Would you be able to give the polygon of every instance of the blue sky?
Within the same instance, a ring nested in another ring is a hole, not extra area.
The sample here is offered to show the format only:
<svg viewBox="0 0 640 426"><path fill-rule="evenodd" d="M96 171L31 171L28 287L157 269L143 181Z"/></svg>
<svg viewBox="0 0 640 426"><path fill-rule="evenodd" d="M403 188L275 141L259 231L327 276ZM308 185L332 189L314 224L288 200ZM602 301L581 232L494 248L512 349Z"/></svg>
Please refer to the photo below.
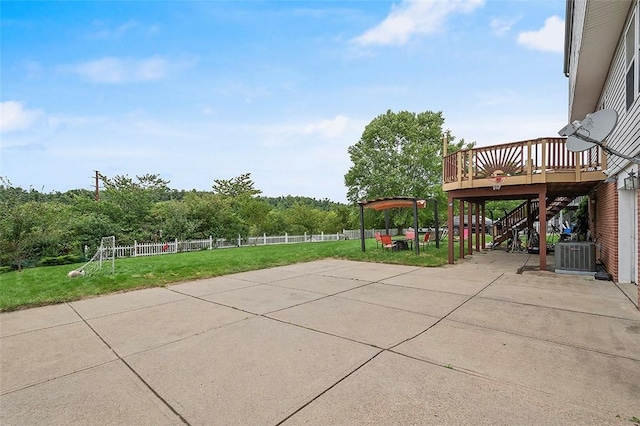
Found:
<svg viewBox="0 0 640 426"><path fill-rule="evenodd" d="M156 173L171 181L171 188L209 190L215 179L229 179L249 171L256 185L266 196L297 195L345 202L344 175L352 165L346 149L357 142L366 125L385 111L443 111L446 127L454 135L482 146L556 135L567 119L567 78L562 74L565 1L559 0L257 1L203 1L19 2L1 1L0 173L16 185L48 192L90 187L95 169L106 175Z"/></svg>

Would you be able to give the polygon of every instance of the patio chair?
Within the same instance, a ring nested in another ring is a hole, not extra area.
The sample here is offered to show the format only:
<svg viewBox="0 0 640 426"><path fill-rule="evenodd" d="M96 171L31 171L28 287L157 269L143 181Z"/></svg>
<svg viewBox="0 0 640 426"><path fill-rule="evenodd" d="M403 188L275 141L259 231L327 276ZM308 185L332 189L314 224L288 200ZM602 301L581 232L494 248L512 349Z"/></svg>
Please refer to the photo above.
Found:
<svg viewBox="0 0 640 426"><path fill-rule="evenodd" d="M381 242L381 233L379 232L374 232L374 236L376 240L376 246L378 247Z"/></svg>
<svg viewBox="0 0 640 426"><path fill-rule="evenodd" d="M415 231L411 229L412 230L407 230L405 233L405 243L408 244L411 249L413 249L413 244L415 237Z"/></svg>
<svg viewBox="0 0 640 426"><path fill-rule="evenodd" d="M397 246L395 242L393 242L391 235L380 235L382 247L385 249L392 249L390 250L395 251L397 250Z"/></svg>
<svg viewBox="0 0 640 426"><path fill-rule="evenodd" d="M424 238L421 245L422 245L422 248L425 249L429 246L430 240L431 232L426 232L424 236Z"/></svg>

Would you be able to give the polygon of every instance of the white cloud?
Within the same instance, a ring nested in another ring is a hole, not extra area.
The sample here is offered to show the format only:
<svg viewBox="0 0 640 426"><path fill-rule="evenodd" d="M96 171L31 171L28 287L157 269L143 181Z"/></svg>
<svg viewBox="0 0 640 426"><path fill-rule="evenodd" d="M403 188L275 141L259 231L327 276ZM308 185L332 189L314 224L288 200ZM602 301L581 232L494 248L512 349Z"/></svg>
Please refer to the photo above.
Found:
<svg viewBox="0 0 640 426"><path fill-rule="evenodd" d="M110 24L100 20L92 21L92 28L89 33L89 37L94 39L115 40L120 40L126 36L130 37L143 36L153 36L159 33L160 29L159 25L146 25L134 20L130 20L115 26L111 26Z"/></svg>
<svg viewBox="0 0 640 426"><path fill-rule="evenodd" d="M515 90L507 88L489 91L476 91L474 94L475 102L477 106L482 108L500 106L506 106L504 107L521 105L525 101Z"/></svg>
<svg viewBox="0 0 640 426"><path fill-rule="evenodd" d="M491 29L494 35L502 36L503 35L510 31L513 26L520 18L507 19L503 18L493 18L490 23Z"/></svg>
<svg viewBox="0 0 640 426"><path fill-rule="evenodd" d="M328 120L323 120L319 122L310 124L304 127L304 134L311 134L316 133L325 137L332 138L340 135L344 132L350 120L346 117L341 115L337 115L334 119Z"/></svg>
<svg viewBox="0 0 640 426"><path fill-rule="evenodd" d="M98 28L90 35L94 38L105 39L119 39L123 36L128 32L138 26L140 25L134 21L130 20L114 28L109 28L105 26L103 22L99 21L92 22L94 26Z"/></svg>
<svg viewBox="0 0 640 426"><path fill-rule="evenodd" d="M108 122L108 118L99 116L84 116L62 115L50 115L47 120L47 123L51 129L58 130L76 128L86 126L91 126L100 125Z"/></svg>
<svg viewBox="0 0 640 426"><path fill-rule="evenodd" d="M354 131L361 131L361 123L344 116L339 115L331 119L304 123L288 123L266 126L257 130L263 136L262 143L264 146L272 148L283 147L296 144L326 144L327 140L352 139ZM319 142L320 138L324 142Z"/></svg>
<svg viewBox="0 0 640 426"><path fill-rule="evenodd" d="M123 59L113 57L109 57L64 67L62 69L79 75L89 81L100 83L119 83L162 80L167 74L172 64L166 60L156 56L139 60Z"/></svg>
<svg viewBox="0 0 640 426"><path fill-rule="evenodd" d="M408 42L412 36L430 34L440 30L450 15L457 13L469 13L478 7L484 4L484 0L403 0L397 5L393 5L390 14L378 25L352 40L356 45L402 45Z"/></svg>
<svg viewBox="0 0 640 426"><path fill-rule="evenodd" d="M551 111L547 113L514 114L492 115L488 114L475 116L453 117L448 120L448 124L457 138L463 138L468 142L476 141L479 147L522 141L546 137L557 137L557 131L565 125L565 116L561 111L557 113Z"/></svg>
<svg viewBox="0 0 640 426"><path fill-rule="evenodd" d="M133 74L135 79L144 81L151 80L158 80L163 78L167 71L169 64L163 59L156 57L151 57L137 62L134 66L134 70Z"/></svg>
<svg viewBox="0 0 640 426"><path fill-rule="evenodd" d="M543 27L539 30L535 31L521 32L518 36L518 43L532 49L537 50L562 53L564 48L564 21L559 17L555 15L546 19Z"/></svg>
<svg viewBox="0 0 640 426"><path fill-rule="evenodd" d="M235 97L243 100L248 103L252 103L257 99L267 97L272 95L271 91L266 87L259 84L255 84L251 82L247 82L235 80L228 80L222 82L216 87L214 89L217 94L224 96Z"/></svg>
<svg viewBox="0 0 640 426"><path fill-rule="evenodd" d="M33 126L42 115L42 111L38 110L26 110L20 102L10 101L6 101L4 102L0 102L0 132L8 132L20 130L25 130Z"/></svg>

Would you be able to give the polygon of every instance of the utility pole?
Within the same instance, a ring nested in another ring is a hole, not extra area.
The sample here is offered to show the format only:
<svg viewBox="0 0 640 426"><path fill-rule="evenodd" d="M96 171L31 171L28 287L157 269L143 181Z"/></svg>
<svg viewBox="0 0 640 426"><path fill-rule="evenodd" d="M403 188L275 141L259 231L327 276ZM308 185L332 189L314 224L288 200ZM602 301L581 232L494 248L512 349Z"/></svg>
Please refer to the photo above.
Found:
<svg viewBox="0 0 640 426"><path fill-rule="evenodd" d="M99 200L99 171L96 170L95 173L95 201L98 202Z"/></svg>

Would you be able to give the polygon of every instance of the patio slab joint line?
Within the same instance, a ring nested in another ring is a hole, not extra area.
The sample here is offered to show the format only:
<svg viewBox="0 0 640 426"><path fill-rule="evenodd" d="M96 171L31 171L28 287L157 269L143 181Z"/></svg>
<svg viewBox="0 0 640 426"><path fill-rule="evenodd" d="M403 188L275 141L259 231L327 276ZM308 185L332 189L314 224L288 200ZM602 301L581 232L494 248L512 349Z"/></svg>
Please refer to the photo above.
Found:
<svg viewBox="0 0 640 426"><path fill-rule="evenodd" d="M241 312L264 317L266 318L273 319L265 316L277 312L328 298L359 288L365 287L372 284L385 284L381 281L388 279L404 275L421 268L417 268L410 271L404 272L390 277L386 277L376 281L367 281L363 284L357 287L343 290L329 295L325 295L316 299L305 301L295 305L260 314L253 312L247 311L243 309L213 301L205 299L201 296L197 296L184 293L174 289L168 288L166 289L168 290L181 295L193 298L224 307L230 308ZM263 285L279 288L290 288L274 284L280 281L285 281L286 279L279 280L269 283L258 283L254 286L249 286L252 287ZM310 276L316 273L311 273L302 275L300 276ZM360 281L359 279L355 279L353 280Z"/></svg>
<svg viewBox="0 0 640 426"><path fill-rule="evenodd" d="M206 299L200 296L191 295L177 291L178 290L168 289L171 291L205 302L218 306L227 308L255 316L273 319L267 316L267 315L295 307L327 298L334 295L321 295L323 296L309 301L301 302L301 303L261 314L218 302ZM285 287L277 286L269 284L258 284L261 286L270 286L278 288L287 288ZM320 295L322 293L309 292ZM221 294L220 292L215 294ZM251 286L250 288L256 286ZM371 284L369 283L364 285Z"/></svg>
<svg viewBox="0 0 640 426"><path fill-rule="evenodd" d="M9 395L13 393L19 392L33 387L39 386L48 382L73 375L77 373L83 372L97 368L117 361L117 359L107 361L94 365L82 368L50 378L40 381L36 382L17 388L5 392L0 390L0 396L4 396Z"/></svg>
<svg viewBox="0 0 640 426"><path fill-rule="evenodd" d="M498 276L477 292L466 299L461 303L439 319L433 324L424 330L414 336L408 338L387 349L391 350L404 343L408 341L416 338L421 335L425 333L429 330L434 327L446 318L465 304L474 298L480 293L494 283L504 275L504 273Z"/></svg>
<svg viewBox="0 0 640 426"><path fill-rule="evenodd" d="M243 313L252 315L257 316L261 315L240 308L224 304L203 298L203 296L199 296L191 295L172 289L167 289L170 291L196 299L210 304L235 310ZM246 288L256 287L255 286L251 286ZM260 285L266 285L264 284L257 284ZM215 294L221 294L222 292ZM206 296L208 295L203 295Z"/></svg>
<svg viewBox="0 0 640 426"><path fill-rule="evenodd" d="M47 330L55 328L72 324L78 323L82 321L81 319L77 319L79 320L69 322L52 325L40 328L27 330L18 332L13 334L8 334L0 337L0 341L3 339L11 337L19 336L25 334L33 333L35 331L40 331Z"/></svg>
<svg viewBox="0 0 640 426"><path fill-rule="evenodd" d="M394 351L393 348L424 333L451 314L492 284L500 278L504 274L501 274L473 295L468 298L448 313L441 318L434 324L416 335L388 348L378 348L381 350L368 360L324 390L292 413L276 424L276 426L279 426L326 393L374 359L379 355L386 351L404 356L404 354L400 354ZM281 322L283 321L265 315L263 317ZM367 285L380 282L380 280L367 284ZM324 334L329 334L331 333L320 332ZM405 275L403 274L399 274L395 276ZM310 330L318 332L318 330L314 330L310 329ZM297 324L291 324L294 325L301 327ZM337 336L336 337L344 338L345 337ZM419 360L425 362L425 360Z"/></svg>
<svg viewBox="0 0 640 426"><path fill-rule="evenodd" d="M614 280L613 283L623 294L634 306L640 310L640 308L636 303Z"/></svg>
<svg viewBox="0 0 640 426"><path fill-rule="evenodd" d="M572 313L576 313L595 316L598 317L616 319L622 320L633 321L637 322L639 320L632 319L627 317L623 317L591 312L577 310L564 308L547 306L517 301L495 297L485 296L478 296L478 298L483 299L526 306L555 310Z"/></svg>
<svg viewBox="0 0 640 426"><path fill-rule="evenodd" d="M307 402L294 411L276 424L275 426L279 426L281 425L292 417L329 391L359 370L385 351L385 349L382 349L353 370L324 390Z"/></svg>
<svg viewBox="0 0 640 426"><path fill-rule="evenodd" d="M102 319L103 318L139 311L156 307L161 306L167 305L179 302L188 299L184 298L186 299L181 299L168 301L154 304L153 305L136 307L129 309L114 312L101 315L95 317L91 317L90 320ZM83 301L81 300L77 300L75 301L71 301L67 303L71 306L71 303ZM81 317L82 321L85 319ZM90 299L83 299L86 300L92 300Z"/></svg>
<svg viewBox="0 0 640 426"><path fill-rule="evenodd" d="M171 405L151 386L144 379L135 369L114 350L111 346L85 319L75 308L68 303L68 305L81 319L84 323L116 356L151 392L172 412L186 425L191 426L189 422Z"/></svg>
<svg viewBox="0 0 640 426"><path fill-rule="evenodd" d="M484 329L498 332L525 338L558 345L586 351L595 353L606 356L625 359L636 362L640 362L640 358L634 358L629 356L619 355L601 351L584 346L566 343L561 341L552 340L514 332L503 329L495 328L463 321L451 319L448 320L459 324L463 324Z"/></svg>
<svg viewBox="0 0 640 426"><path fill-rule="evenodd" d="M359 286L347 289L331 294L326 294L311 292L317 294L322 294L322 297L315 299L307 301L302 302L298 304L282 308L260 315L263 316L275 313L295 307L326 299L332 297L336 296L343 293L368 286L378 282L366 282ZM285 287L274 285L275 287L282 288L289 288ZM306 289L302 291L307 291Z"/></svg>
<svg viewBox="0 0 640 426"><path fill-rule="evenodd" d="M408 274L417 270L421 268L418 267L412 270L388 277L382 278L378 280L374 281L366 281L365 284L352 288L347 289L315 299L307 301L302 302L298 304L279 309L262 314L259 316L263 316L275 313L295 307L315 302L339 295L350 291L368 286L372 284L385 284L383 281L388 279L397 277ZM365 281L356 278L352 278L352 280L361 281ZM273 285L276 287L282 288L282 286ZM314 273L310 273L312 274L307 275L314 275ZM271 285L270 283L265 285ZM361 303L367 303L366 301ZM272 319L274 318L266 317Z"/></svg>
<svg viewBox="0 0 640 426"><path fill-rule="evenodd" d="M309 331L337 338L351 342L367 346L376 349L382 350L383 351L388 349L378 346L374 344L361 341L351 338L321 330L316 329L306 326L292 322L287 321L277 318L268 316L268 312L267 314L259 315L259 317L280 323L300 328Z"/></svg>

